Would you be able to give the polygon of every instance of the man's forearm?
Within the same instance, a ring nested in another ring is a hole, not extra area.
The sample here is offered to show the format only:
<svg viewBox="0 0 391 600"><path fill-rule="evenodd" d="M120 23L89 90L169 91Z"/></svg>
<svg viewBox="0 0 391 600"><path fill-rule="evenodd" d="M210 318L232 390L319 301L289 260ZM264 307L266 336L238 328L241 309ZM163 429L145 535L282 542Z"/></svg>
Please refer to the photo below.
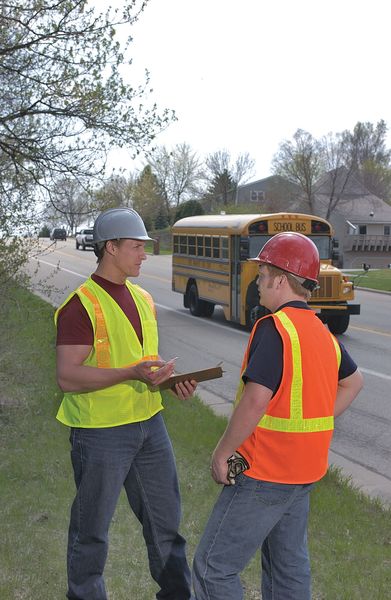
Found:
<svg viewBox="0 0 391 600"><path fill-rule="evenodd" d="M172 375L174 368L174 361L169 361L165 362L160 359L154 360L143 360L129 366L120 368L102 368L87 366L77 361L68 356L69 360L65 360L63 355L60 355L65 351L60 349L57 364L57 380L59 385L64 392L79 392L94 391L106 388L128 380L136 380L156 386L163 382Z"/></svg>
<svg viewBox="0 0 391 600"><path fill-rule="evenodd" d="M106 369L81 365L70 365L61 369L57 374L58 383L63 392L82 392L99 390L122 382L134 378L132 375L132 367L122 368L110 368Z"/></svg>
<svg viewBox="0 0 391 600"><path fill-rule="evenodd" d="M337 417L347 409L356 397L362 388L363 384L363 378L358 368L353 374L346 378L339 381L336 400L334 410L334 416Z"/></svg>

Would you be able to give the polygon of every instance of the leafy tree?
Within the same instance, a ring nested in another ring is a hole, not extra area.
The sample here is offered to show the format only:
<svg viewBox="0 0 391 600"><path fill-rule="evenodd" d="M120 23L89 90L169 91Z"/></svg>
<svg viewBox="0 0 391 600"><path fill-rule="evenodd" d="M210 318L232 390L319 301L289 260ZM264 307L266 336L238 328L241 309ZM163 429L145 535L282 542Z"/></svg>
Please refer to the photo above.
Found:
<svg viewBox="0 0 391 600"><path fill-rule="evenodd" d="M157 178L153 172L150 165L146 165L140 175L135 181L132 193L133 208L141 215L146 225L147 229L151 229L159 215L164 215L168 218L165 206L164 198L160 191L159 184Z"/></svg>
<svg viewBox="0 0 391 600"><path fill-rule="evenodd" d="M360 178L365 187L380 198L387 199L391 198L391 149L386 149L387 126L384 120L380 120L375 126L369 122L357 122L352 132L347 130L342 133L345 155L345 160L347 164L351 164L354 171Z"/></svg>
<svg viewBox="0 0 391 600"><path fill-rule="evenodd" d="M333 134L331 133L317 141L310 133L298 129L293 137L293 141L283 141L273 160L273 168L274 172L300 187L312 213L314 212L315 194L322 194L322 199L328 196L325 217L329 217L349 190L356 177L369 190L384 199L391 196L391 150L387 150L385 138L387 130L385 121L380 121L376 126L370 123L357 123L352 132L346 130L341 133Z"/></svg>
<svg viewBox="0 0 391 600"><path fill-rule="evenodd" d="M50 235L50 230L48 226L49 225L44 225L39 232L39 237L49 237Z"/></svg>
<svg viewBox="0 0 391 600"><path fill-rule="evenodd" d="M217 173L213 179L210 183L206 195L212 199L217 201L221 200L224 206L234 202L236 194L236 186L235 182L232 178L226 168L221 173Z"/></svg>
<svg viewBox="0 0 391 600"><path fill-rule="evenodd" d="M170 223L168 215L166 213L164 208L161 208L155 220L155 228L156 230L160 230L164 229L168 227Z"/></svg>
<svg viewBox="0 0 391 600"><path fill-rule="evenodd" d="M293 141L286 140L281 143L277 152L273 158L272 165L273 173L283 177L289 181L300 186L309 205L310 212L314 213L314 205L315 183L319 178L323 171L324 166L322 148L321 144L309 133L303 130L298 129L293 136Z"/></svg>
<svg viewBox="0 0 391 600"><path fill-rule="evenodd" d="M206 178L209 184L207 195L216 199L221 199L225 206L229 203L235 201L237 189L240 184L246 182L253 174L255 162L248 153L239 154L235 160L231 160L231 156L228 150L220 150L208 155L205 160L206 170Z"/></svg>
<svg viewBox="0 0 391 600"><path fill-rule="evenodd" d="M165 203L167 214L170 214L171 207L177 207L181 202L201 195L202 191L201 186L203 182L203 171L201 162L188 144L182 143L175 146L172 150L168 150L165 146L158 147L148 156L148 161L157 179L159 185L160 191Z"/></svg>
<svg viewBox="0 0 391 600"><path fill-rule="evenodd" d="M123 175L113 174L103 182L100 188L96 189L92 194L93 198L90 211L93 216L100 212L107 209L123 206L132 207L132 196L135 183L132 174L127 178Z"/></svg>
<svg viewBox="0 0 391 600"><path fill-rule="evenodd" d="M185 217L197 215L204 215L204 210L202 206L199 201L195 200L191 200L184 202L180 205L176 211L175 216L175 221Z"/></svg>
<svg viewBox="0 0 391 600"><path fill-rule="evenodd" d="M53 225L60 223L67 225L71 233L74 233L79 226L86 218L90 211L89 204L89 197L85 189L79 184L77 180L66 177L57 182L55 187L52 191L51 198L46 207L45 216L49 222Z"/></svg>
<svg viewBox="0 0 391 600"><path fill-rule="evenodd" d="M56 180L70 177L84 183L104 171L107 152L113 147L126 147L136 154L148 146L156 133L172 119L173 115L166 110L159 114L155 105L145 104L149 91L149 78L147 73L143 82L128 84L121 73L129 73L130 63L129 51L130 35L124 40L117 34L121 27L128 28L138 19L148 0L124 0L118 9L107 8L101 13L85 0L10 0L0 6L0 225L1 229L0 250L0 283L16 272L23 261L20 254L15 250L15 261L7 266L5 258L9 261L13 255L13 245L7 242L22 222L27 228L34 224L34 203L42 200L42 190L50 197ZM24 248L24 260L28 258L28 248Z"/></svg>
<svg viewBox="0 0 391 600"><path fill-rule="evenodd" d="M347 152L344 134L333 134L329 133L326 137L325 135L320 142L323 164L323 177L317 182L316 191L326 191L328 197L325 218L328 219L343 197L355 172L354 162L350 160Z"/></svg>
<svg viewBox="0 0 391 600"><path fill-rule="evenodd" d="M391 202L391 166L379 164L374 161L368 161L364 163L360 172L361 179L367 189L390 204Z"/></svg>

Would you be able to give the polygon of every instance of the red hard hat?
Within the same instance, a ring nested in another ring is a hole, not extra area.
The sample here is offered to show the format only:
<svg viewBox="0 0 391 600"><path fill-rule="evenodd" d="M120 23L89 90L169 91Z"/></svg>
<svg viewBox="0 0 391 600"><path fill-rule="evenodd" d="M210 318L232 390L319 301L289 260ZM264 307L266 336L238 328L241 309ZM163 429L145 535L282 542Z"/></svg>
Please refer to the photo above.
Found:
<svg viewBox="0 0 391 600"><path fill-rule="evenodd" d="M320 266L319 252L313 241L308 237L302 234L294 232L284 232L275 235L267 241L256 258L250 259L277 267L292 274L307 280L309 285L303 287L313 288L310 282L318 283L318 278Z"/></svg>

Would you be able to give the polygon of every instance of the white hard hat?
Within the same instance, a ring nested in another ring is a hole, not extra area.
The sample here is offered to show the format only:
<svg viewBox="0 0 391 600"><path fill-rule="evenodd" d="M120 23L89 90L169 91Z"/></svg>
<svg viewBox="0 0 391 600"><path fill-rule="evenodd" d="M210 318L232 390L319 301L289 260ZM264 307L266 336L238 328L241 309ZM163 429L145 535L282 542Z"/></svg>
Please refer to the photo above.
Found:
<svg viewBox="0 0 391 600"><path fill-rule="evenodd" d="M138 213L132 209L124 207L125 208L117 208L109 209L101 213L95 221L93 228L93 240L95 244L109 240L128 238L146 241L153 240L148 235L143 221Z"/></svg>

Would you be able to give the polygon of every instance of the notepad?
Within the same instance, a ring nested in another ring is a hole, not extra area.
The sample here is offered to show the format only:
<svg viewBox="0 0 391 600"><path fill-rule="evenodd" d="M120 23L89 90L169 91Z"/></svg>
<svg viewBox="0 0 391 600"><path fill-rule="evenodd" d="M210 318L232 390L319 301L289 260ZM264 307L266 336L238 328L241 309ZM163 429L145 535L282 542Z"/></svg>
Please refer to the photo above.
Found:
<svg viewBox="0 0 391 600"><path fill-rule="evenodd" d="M200 382L222 377L224 372L221 365L196 371L172 375L166 380L154 388L152 389L164 390L173 388L179 382L195 380L195 381Z"/></svg>

